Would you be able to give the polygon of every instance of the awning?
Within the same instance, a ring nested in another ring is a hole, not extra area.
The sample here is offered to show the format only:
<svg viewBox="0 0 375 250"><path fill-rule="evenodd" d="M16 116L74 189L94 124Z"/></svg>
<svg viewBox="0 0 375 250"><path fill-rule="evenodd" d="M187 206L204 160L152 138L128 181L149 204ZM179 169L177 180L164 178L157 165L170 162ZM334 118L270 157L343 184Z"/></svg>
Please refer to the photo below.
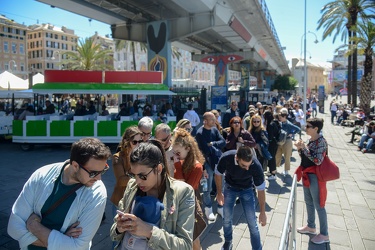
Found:
<svg viewBox="0 0 375 250"><path fill-rule="evenodd" d="M50 93L57 94L124 94L155 95L175 95L177 94L171 91L166 85L162 84L119 84L85 83L45 83L43 84L35 84L33 87L33 92L40 94L46 94Z"/></svg>

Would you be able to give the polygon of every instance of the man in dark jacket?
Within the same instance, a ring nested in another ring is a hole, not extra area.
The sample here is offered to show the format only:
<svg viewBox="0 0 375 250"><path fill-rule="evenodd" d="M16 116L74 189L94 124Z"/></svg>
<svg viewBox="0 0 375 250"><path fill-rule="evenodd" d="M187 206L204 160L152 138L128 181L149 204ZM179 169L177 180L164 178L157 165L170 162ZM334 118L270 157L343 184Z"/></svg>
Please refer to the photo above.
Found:
<svg viewBox="0 0 375 250"><path fill-rule="evenodd" d="M238 106L237 101L233 100L231 102L231 108L226 111L223 118L222 127L225 128L229 127L229 123L230 119L231 119L236 116L239 116L239 113L237 108Z"/></svg>

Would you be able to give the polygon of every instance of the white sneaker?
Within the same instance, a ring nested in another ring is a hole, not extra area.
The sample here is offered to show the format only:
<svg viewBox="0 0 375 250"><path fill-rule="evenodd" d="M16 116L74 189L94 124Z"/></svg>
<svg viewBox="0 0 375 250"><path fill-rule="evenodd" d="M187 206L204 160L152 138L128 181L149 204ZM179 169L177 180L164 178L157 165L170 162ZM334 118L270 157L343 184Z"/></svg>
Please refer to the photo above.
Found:
<svg viewBox="0 0 375 250"><path fill-rule="evenodd" d="M223 207L219 208L217 208L217 214L219 214L223 219Z"/></svg>
<svg viewBox="0 0 375 250"><path fill-rule="evenodd" d="M205 210L205 214L208 220L210 221L214 221L215 219L215 215L213 214L212 207L211 208L207 208L206 206Z"/></svg>
<svg viewBox="0 0 375 250"><path fill-rule="evenodd" d="M283 171L283 175L285 176L289 175L289 171L288 170L284 170L286 171Z"/></svg>
<svg viewBox="0 0 375 250"><path fill-rule="evenodd" d="M269 177L268 175L268 180L271 181L272 180L276 180L276 176L274 175L270 175Z"/></svg>

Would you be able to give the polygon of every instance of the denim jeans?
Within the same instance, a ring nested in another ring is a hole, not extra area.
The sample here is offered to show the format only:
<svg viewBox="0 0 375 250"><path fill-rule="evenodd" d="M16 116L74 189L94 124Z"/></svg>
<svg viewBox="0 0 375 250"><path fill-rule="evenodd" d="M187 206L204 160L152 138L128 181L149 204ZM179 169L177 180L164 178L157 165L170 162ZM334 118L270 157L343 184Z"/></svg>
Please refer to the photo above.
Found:
<svg viewBox="0 0 375 250"><path fill-rule="evenodd" d="M224 194L223 225L224 235L225 241L232 241L233 235L233 230L232 226L234 205L237 197L239 197L247 222L250 233L250 238L252 249L258 250L262 249L262 243L261 245L260 235L257 223L257 218L255 212L255 202L253 190L252 188L242 190L233 188L225 184L224 190Z"/></svg>
<svg viewBox="0 0 375 250"><path fill-rule="evenodd" d="M328 236L328 231L327 214L324 206L323 208L320 207L319 194L318 180L316 175L314 174L308 174L308 176L310 183L310 187L303 187L304 193L304 198L306 206L307 214L307 226L311 228L316 228L315 219L315 208L316 210L318 215L320 226L320 234L327 236Z"/></svg>
<svg viewBox="0 0 375 250"><path fill-rule="evenodd" d="M364 144L364 143L366 140L370 140L371 137L366 134L363 134L358 145L359 148L363 148ZM367 147L368 145L370 143L367 143ZM371 145L372 147L372 142Z"/></svg>
<svg viewBox="0 0 375 250"><path fill-rule="evenodd" d="M331 109L331 123L333 124L334 123L334 119L336 116L336 111L332 111Z"/></svg>
<svg viewBox="0 0 375 250"><path fill-rule="evenodd" d="M203 192L203 202L204 206L209 208L212 207L212 203L210 193L212 190L212 184L214 180L214 170L207 164L206 163L205 170L206 170L208 175L207 184L207 191Z"/></svg>

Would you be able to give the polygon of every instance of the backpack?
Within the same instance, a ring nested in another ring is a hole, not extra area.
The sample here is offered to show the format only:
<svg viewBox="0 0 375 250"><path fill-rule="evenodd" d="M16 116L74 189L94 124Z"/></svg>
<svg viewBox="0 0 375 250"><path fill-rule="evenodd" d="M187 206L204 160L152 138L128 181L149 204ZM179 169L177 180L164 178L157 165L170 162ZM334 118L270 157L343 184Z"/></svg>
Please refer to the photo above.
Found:
<svg viewBox="0 0 375 250"><path fill-rule="evenodd" d="M278 135L276 139L277 144L281 146L281 145L285 144L285 142L287 138L287 132L284 130L282 128L279 121L278 123L277 121L277 125L279 130Z"/></svg>

